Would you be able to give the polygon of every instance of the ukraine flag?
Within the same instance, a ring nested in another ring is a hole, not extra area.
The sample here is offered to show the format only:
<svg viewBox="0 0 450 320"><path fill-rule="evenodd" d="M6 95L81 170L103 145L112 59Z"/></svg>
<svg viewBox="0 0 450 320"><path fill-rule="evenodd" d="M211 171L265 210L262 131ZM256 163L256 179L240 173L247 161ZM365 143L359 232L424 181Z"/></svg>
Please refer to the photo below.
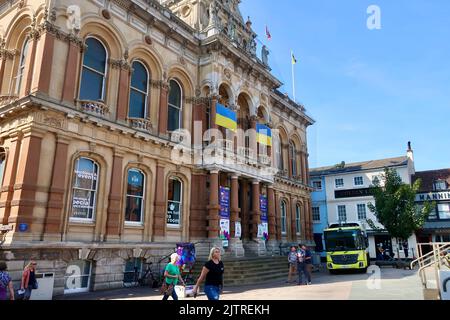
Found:
<svg viewBox="0 0 450 320"><path fill-rule="evenodd" d="M224 127L235 132L237 131L237 113L229 109L222 105L217 103L216 106L216 124L220 126Z"/></svg>
<svg viewBox="0 0 450 320"><path fill-rule="evenodd" d="M263 145L270 146L272 146L272 133L270 128L265 125L261 124L257 124L257 128L256 126L257 132L257 142Z"/></svg>

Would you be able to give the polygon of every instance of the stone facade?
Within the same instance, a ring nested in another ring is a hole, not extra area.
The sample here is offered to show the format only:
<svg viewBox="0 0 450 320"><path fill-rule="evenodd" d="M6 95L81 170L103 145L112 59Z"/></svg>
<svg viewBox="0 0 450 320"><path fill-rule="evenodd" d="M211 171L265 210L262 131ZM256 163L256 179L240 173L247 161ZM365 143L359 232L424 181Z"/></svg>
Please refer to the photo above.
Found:
<svg viewBox="0 0 450 320"><path fill-rule="evenodd" d="M197 242L199 248L209 249L212 244L222 244L219 238L219 187L230 187L230 231L233 236L236 221L242 224L242 237L229 239L228 255L240 251L250 254L289 242L313 242L306 128L314 123L304 108L276 90L282 85L270 72L266 55L262 61L257 55L255 37L250 21L244 22L238 8L239 1L70 0L29 0L21 1L9 0L0 5L0 133L2 180L0 199L0 217L3 227L1 252L16 280L27 259L37 259L40 271L56 273L54 294L63 294L70 261L90 261L89 289L96 290L122 286L126 262L133 258L154 262L172 252L177 242ZM238 128L249 132L232 132L216 125L216 107L219 103L236 112ZM260 194L268 199L268 248L257 236L261 219ZM259 122L274 130L273 145L266 148L257 142L254 130ZM139 195L130 195L130 169L143 178ZM129 99L132 93L145 97L141 117L130 111L137 101ZM179 203L177 225L167 224L168 206ZM101 83L100 99L86 99L84 91L92 95L96 86L86 87L87 80ZM86 58L93 50L105 51L104 64L97 71L98 61ZM147 73L147 80L137 85L132 81L139 64ZM140 200L139 221L129 219L130 208ZM87 173L79 168L81 159L90 164L93 171ZM81 193L88 196L87 204L76 207ZM204 156L206 145L214 154L213 161ZM91 181L91 188L79 188L82 179ZM78 207L88 218L79 219L74 213ZM216 161L224 154L235 162ZM145 86L143 93L132 86ZM97 43L104 49L94 49Z"/></svg>

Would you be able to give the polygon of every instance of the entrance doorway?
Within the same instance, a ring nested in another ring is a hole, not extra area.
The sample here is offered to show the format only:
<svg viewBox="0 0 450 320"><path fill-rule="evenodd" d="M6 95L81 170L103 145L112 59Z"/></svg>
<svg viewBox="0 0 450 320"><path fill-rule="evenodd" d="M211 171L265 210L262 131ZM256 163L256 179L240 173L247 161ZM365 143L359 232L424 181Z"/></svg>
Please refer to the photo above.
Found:
<svg viewBox="0 0 450 320"><path fill-rule="evenodd" d="M390 236L388 235L375 235L374 237L376 250L377 254L377 258L379 255L379 248L381 247L384 251L387 256L391 255L391 257L393 253L392 246L392 240Z"/></svg>

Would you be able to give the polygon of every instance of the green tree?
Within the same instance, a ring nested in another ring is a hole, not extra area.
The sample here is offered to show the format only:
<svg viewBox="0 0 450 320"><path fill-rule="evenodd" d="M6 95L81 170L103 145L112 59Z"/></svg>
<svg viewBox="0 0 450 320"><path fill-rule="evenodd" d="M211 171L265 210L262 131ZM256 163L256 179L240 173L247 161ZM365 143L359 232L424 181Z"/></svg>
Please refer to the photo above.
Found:
<svg viewBox="0 0 450 320"><path fill-rule="evenodd" d="M381 181L377 178L373 183L370 193L374 196L375 204L369 203L368 206L371 212L373 212L378 221L389 233L392 237L397 238L397 243L399 243L399 239L407 239L423 226L434 205L434 204L427 202L422 206L418 206L415 202L416 195L420 188L421 184L421 179L416 180L412 186L402 182L401 178L395 169L386 168L382 177L385 186L381 186ZM367 219L369 226L374 229L379 229L372 220Z"/></svg>

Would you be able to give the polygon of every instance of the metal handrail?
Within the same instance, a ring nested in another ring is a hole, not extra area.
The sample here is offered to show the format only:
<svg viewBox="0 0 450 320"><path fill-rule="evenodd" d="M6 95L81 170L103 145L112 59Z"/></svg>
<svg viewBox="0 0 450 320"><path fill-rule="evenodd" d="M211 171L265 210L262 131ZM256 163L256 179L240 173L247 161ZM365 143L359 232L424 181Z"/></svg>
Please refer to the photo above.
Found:
<svg viewBox="0 0 450 320"><path fill-rule="evenodd" d="M426 254L418 258L411 262L410 266L412 270L415 264L422 261L423 262L428 259L432 257L434 257L434 251L431 251ZM442 245L443 246L439 249L441 250L445 250L449 248L450 248L450 243L438 243L438 245ZM432 247L432 246L436 244L437 243L420 243L422 244L417 244L417 247L427 245ZM418 250L418 252L421 252L421 250Z"/></svg>
<svg viewBox="0 0 450 320"><path fill-rule="evenodd" d="M425 269L434 266L436 279L438 279L438 270L440 269L442 260L447 259L446 255L443 255L443 253L447 253L450 247L450 243L425 243L421 244L417 244L417 248L420 255L422 252L422 246L428 245L432 247L432 251L426 254L411 262L411 269L413 268L414 264L419 263L420 268L418 272L423 286L426 288L427 286L427 281L425 271Z"/></svg>

